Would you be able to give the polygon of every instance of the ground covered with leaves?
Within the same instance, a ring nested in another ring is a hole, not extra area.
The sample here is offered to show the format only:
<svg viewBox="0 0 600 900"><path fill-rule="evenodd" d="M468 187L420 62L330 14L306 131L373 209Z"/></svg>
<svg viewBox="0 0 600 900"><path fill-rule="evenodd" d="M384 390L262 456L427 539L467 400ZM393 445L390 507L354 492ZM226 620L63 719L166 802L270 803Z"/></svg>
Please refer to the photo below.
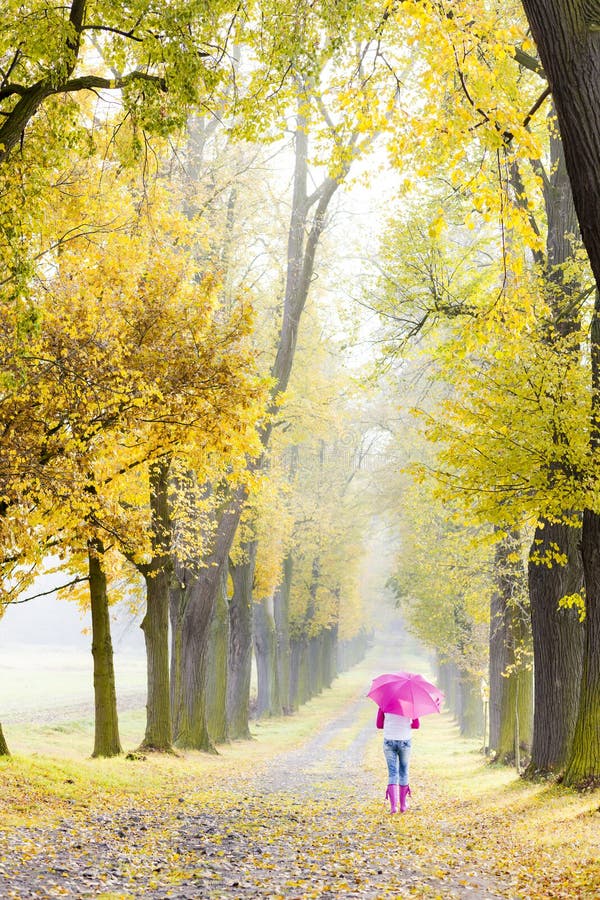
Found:
<svg viewBox="0 0 600 900"><path fill-rule="evenodd" d="M510 771L488 765L476 741L461 740L449 715L426 718L414 739L411 772L412 804L407 814L390 816L384 796L386 780L380 733L374 729L374 705L364 698L363 682L369 673L357 671L340 677L332 690L308 704L296 717L257 724L255 740L224 746L218 756L196 754L97 761L85 758L76 747L86 728L70 733L67 725L39 729L38 740L45 734L55 756L17 755L0 763L0 896L4 898L99 898L105 900L148 898L339 898L433 897L448 898L571 898L600 896L599 794L577 795L554 785L528 785ZM72 753L59 755L71 740Z"/></svg>

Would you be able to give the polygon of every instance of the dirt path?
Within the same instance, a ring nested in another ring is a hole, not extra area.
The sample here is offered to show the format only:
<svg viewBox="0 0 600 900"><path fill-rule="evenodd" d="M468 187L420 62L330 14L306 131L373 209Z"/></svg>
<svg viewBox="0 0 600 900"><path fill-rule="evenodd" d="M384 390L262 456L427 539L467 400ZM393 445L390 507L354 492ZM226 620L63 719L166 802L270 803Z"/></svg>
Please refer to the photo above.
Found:
<svg viewBox="0 0 600 900"><path fill-rule="evenodd" d="M435 793L432 786L414 780L414 806L405 816L390 816L383 795L384 769L376 774L365 764L367 749L373 749L374 729L368 701L356 700L297 750L275 756L267 765L240 784L234 772L224 774L205 795L193 784L179 796L169 796L168 786L162 803L133 804L116 810L92 802L51 826L20 827L0 833L0 897L5 898L101 898L107 900L230 898L382 898L386 897L515 898L502 874L474 862L452 833L451 819L445 820L443 809L452 810L452 799ZM440 809L437 834L423 833L432 826L420 822L425 804L436 804Z"/></svg>

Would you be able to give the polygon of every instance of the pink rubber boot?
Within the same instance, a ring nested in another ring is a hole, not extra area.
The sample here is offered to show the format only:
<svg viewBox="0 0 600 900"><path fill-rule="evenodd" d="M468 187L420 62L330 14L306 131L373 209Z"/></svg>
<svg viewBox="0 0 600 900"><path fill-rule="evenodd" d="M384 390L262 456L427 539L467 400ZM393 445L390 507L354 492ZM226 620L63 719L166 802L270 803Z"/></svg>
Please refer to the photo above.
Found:
<svg viewBox="0 0 600 900"><path fill-rule="evenodd" d="M399 787L400 807L400 812L403 813L406 811L407 805L407 797L412 794L408 785L402 785Z"/></svg>
<svg viewBox="0 0 600 900"><path fill-rule="evenodd" d="M398 813L398 806L400 790L399 785L395 784L388 784L385 797L390 800L390 813Z"/></svg>

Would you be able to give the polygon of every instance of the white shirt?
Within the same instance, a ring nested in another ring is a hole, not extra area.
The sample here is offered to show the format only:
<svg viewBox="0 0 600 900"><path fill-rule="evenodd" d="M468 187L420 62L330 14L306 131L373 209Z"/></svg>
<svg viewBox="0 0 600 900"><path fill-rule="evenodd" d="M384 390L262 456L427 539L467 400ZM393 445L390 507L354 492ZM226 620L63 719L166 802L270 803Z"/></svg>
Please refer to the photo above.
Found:
<svg viewBox="0 0 600 900"><path fill-rule="evenodd" d="M383 735L384 739L395 740L410 740L412 735L411 728L411 718L391 713L386 712L384 720Z"/></svg>

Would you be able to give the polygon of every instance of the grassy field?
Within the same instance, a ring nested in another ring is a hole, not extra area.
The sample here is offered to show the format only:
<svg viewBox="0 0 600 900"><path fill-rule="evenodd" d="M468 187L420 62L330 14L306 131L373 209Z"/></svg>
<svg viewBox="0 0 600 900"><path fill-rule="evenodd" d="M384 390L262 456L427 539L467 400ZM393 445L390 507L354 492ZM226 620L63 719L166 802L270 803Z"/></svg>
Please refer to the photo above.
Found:
<svg viewBox="0 0 600 900"><path fill-rule="evenodd" d="M78 648L27 644L22 643L2 648L0 655L0 720L3 724L15 721L36 720L45 711L76 704L93 704L93 672L91 651ZM126 653L115 653L114 661L118 695L125 696L146 691L146 663L142 656Z"/></svg>

